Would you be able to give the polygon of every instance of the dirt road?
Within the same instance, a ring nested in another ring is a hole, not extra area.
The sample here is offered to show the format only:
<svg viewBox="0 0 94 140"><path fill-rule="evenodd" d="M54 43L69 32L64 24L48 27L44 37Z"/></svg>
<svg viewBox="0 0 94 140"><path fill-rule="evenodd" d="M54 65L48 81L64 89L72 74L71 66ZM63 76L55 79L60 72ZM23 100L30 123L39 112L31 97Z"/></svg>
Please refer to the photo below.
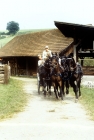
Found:
<svg viewBox="0 0 94 140"><path fill-rule="evenodd" d="M0 123L0 139L3 140L52 140L94 140L94 121L91 121L90 118L84 108L79 102L75 104L75 100L74 97L69 94L64 99L64 101L59 100L57 101L54 94L50 97L48 96L45 98L41 92L41 95L38 95L37 90L37 79L23 78L18 79L24 81L24 85L23 89L25 90L27 94L31 94L31 97L29 102L24 111L14 116L14 118L9 119Z"/></svg>

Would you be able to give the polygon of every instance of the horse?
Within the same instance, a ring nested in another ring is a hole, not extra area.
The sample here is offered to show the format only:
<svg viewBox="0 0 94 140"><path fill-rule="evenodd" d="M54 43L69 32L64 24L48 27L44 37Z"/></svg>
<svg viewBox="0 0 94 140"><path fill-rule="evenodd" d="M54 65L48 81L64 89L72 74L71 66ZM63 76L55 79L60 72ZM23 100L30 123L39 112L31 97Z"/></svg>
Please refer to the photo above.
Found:
<svg viewBox="0 0 94 140"><path fill-rule="evenodd" d="M81 65L79 65L79 64L75 62L74 58L70 55L69 54L67 61L68 67L69 65L69 70L71 74L69 81L69 82L71 86L72 88L73 86L73 90L75 94L76 100L77 101L81 95L80 85L81 85L82 71Z"/></svg>
<svg viewBox="0 0 94 140"><path fill-rule="evenodd" d="M62 76L63 68L60 67L59 62L59 58L57 54L58 53L52 53L51 62L51 68L52 66L51 73L51 77L52 85L54 88L54 90L57 100L59 95L63 101L64 88L64 84L62 80ZM58 88L59 86L60 93L58 92Z"/></svg>
<svg viewBox="0 0 94 140"><path fill-rule="evenodd" d="M46 92L50 91L49 92L50 96L51 94L51 86L50 73L50 59L48 58L49 59L45 60L44 64L38 67L38 71L40 79L40 83L43 87L43 91L45 96L46 96ZM40 92L40 90L38 89L39 94ZM47 91L46 89L47 86ZM40 86L39 87L40 89Z"/></svg>
<svg viewBox="0 0 94 140"><path fill-rule="evenodd" d="M63 66L64 70L64 72L62 74L62 78L64 82L64 85L66 89L66 94L69 94L69 80L71 76L71 74L69 70L69 65L68 67L67 58L68 60L67 55L66 57L65 55L61 57L61 66Z"/></svg>

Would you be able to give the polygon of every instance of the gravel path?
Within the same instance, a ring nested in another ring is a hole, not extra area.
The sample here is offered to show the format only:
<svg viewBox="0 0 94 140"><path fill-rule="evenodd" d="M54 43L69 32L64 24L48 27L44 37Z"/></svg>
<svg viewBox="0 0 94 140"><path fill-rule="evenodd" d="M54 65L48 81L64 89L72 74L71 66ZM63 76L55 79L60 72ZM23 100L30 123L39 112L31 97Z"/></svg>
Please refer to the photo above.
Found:
<svg viewBox="0 0 94 140"><path fill-rule="evenodd" d="M1 122L0 123L0 139L3 140L51 140L94 140L94 121L91 121L84 108L79 102L75 104L75 101L74 96L68 95L64 98L64 101L58 100L57 101L54 94L50 97L48 96L45 98L42 93L38 96L37 89L37 83L36 79L25 78L21 78L18 80L24 80L24 84L25 83L23 88L26 92L27 93L31 94L31 97L29 102L24 111L14 116L15 117Z"/></svg>

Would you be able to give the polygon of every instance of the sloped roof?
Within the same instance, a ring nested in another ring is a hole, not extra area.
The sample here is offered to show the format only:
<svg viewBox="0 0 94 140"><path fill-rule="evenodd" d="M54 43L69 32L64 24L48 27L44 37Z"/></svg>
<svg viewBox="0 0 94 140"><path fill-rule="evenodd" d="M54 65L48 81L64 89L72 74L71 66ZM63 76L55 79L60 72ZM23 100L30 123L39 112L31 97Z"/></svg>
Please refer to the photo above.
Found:
<svg viewBox="0 0 94 140"><path fill-rule="evenodd" d="M0 50L0 57L4 57L19 56L37 56L38 54L42 54L43 51L45 46L48 45L50 49L52 52L56 52L58 53L65 49L66 48L73 42L73 38L67 38L57 29L50 29L52 30L48 30L39 32L31 33L23 35L17 36L14 38L9 42L2 48Z"/></svg>
<svg viewBox="0 0 94 140"><path fill-rule="evenodd" d="M67 37L69 37L76 38L74 37L78 38L83 39L83 37L87 36L94 37L94 26L90 25L92 24L84 25L80 24L68 23L64 22L54 21L55 26Z"/></svg>

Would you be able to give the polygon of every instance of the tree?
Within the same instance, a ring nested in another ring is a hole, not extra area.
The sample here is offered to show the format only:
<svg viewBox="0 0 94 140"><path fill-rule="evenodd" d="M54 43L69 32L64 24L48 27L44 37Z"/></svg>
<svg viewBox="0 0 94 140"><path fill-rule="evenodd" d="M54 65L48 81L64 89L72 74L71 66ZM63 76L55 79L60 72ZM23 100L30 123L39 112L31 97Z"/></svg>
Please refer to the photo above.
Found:
<svg viewBox="0 0 94 140"><path fill-rule="evenodd" d="M6 31L7 29L9 32L9 34L16 34L19 30L19 24L17 22L11 21L7 23Z"/></svg>

